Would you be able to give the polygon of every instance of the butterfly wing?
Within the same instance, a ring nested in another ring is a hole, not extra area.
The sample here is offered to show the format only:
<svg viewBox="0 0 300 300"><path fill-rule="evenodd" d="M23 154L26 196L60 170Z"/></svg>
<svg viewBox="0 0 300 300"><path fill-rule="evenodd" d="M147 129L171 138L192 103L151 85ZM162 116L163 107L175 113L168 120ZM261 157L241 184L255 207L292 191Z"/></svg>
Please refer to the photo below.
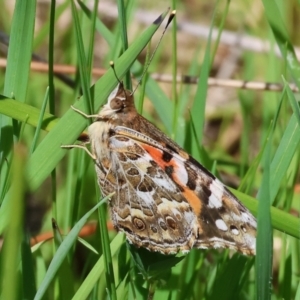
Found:
<svg viewBox="0 0 300 300"><path fill-rule="evenodd" d="M158 251L165 254L176 253L180 250L187 251L194 245L197 232L197 219L191 207L182 194L180 190L168 175L158 165L144 149L140 146L138 142L130 138L117 135L110 138L111 160L110 167L104 170L102 165L96 164L99 181L102 190L106 195L114 190L115 193L110 202L113 223L118 230L124 231L129 241L139 247L141 246L153 251Z"/></svg>
<svg viewBox="0 0 300 300"><path fill-rule="evenodd" d="M117 126L109 140L111 159L110 171L106 170L102 175L104 179L101 185L105 191L105 186L110 186L107 192L115 191L116 193L111 202L113 220L116 227L125 232L129 241L136 245L164 253L174 253L180 250L186 251L193 247L200 248L215 248L224 247L234 249L246 254L255 254L255 246L256 222L251 214L224 185L201 165L186 153L177 151L178 146L169 139L167 148L148 136L126 127Z"/></svg>

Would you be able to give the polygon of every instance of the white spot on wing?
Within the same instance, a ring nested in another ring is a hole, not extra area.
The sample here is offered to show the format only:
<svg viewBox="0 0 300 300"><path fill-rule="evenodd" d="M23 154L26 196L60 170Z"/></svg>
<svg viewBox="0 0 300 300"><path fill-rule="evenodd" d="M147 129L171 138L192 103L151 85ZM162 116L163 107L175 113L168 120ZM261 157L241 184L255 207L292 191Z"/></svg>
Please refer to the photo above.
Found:
<svg viewBox="0 0 300 300"><path fill-rule="evenodd" d="M224 191L224 187L222 183L218 180L216 179L215 181L214 179L210 185L210 189L212 193L209 198L209 200L208 207L213 208L221 208L222 206L222 198Z"/></svg>
<svg viewBox="0 0 300 300"><path fill-rule="evenodd" d="M252 227L256 228L257 225L255 220L250 214L242 212L244 213L241 214L241 218L244 223L249 223Z"/></svg>
<svg viewBox="0 0 300 300"><path fill-rule="evenodd" d="M187 211L185 212L184 213L184 220L188 223L189 223L191 228L193 228L196 224L196 218L194 213L192 212Z"/></svg>
<svg viewBox="0 0 300 300"><path fill-rule="evenodd" d="M147 192L142 192L137 190L136 193L138 197L142 199L149 208L152 208L154 204L153 196L154 192L155 191Z"/></svg>
<svg viewBox="0 0 300 300"><path fill-rule="evenodd" d="M165 189L169 191L176 192L177 190L177 188L174 183L170 180L166 180L166 178L161 178L156 176L151 178L157 186L161 186L165 188Z"/></svg>
<svg viewBox="0 0 300 300"><path fill-rule="evenodd" d="M239 233L238 229L234 228L232 228L231 231L234 235L238 235Z"/></svg>
<svg viewBox="0 0 300 300"><path fill-rule="evenodd" d="M177 177L182 184L186 185L188 181L188 175L186 170L183 164L179 163L181 164L177 164L177 166L175 170L175 174L176 172Z"/></svg>
<svg viewBox="0 0 300 300"><path fill-rule="evenodd" d="M223 231L227 231L228 229L227 225L225 223L222 219L217 219L215 222L217 227L219 227L217 228Z"/></svg>

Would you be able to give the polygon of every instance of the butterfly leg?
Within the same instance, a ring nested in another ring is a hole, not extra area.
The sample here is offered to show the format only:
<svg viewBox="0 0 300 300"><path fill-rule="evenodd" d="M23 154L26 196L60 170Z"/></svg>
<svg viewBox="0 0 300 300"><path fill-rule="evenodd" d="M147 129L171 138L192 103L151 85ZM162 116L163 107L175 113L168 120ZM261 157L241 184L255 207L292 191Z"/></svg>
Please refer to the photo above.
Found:
<svg viewBox="0 0 300 300"><path fill-rule="evenodd" d="M89 142L81 144L67 145L62 145L61 148L65 149L69 149L78 148L82 149L87 152L90 157L94 160L96 160L96 156L90 152L86 146Z"/></svg>

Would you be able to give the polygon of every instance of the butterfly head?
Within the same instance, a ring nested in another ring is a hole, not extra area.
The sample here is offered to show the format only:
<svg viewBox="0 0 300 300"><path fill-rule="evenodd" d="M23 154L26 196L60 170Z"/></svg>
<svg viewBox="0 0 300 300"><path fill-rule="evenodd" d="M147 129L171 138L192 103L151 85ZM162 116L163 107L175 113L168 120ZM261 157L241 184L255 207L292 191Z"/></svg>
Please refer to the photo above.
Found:
<svg viewBox="0 0 300 300"><path fill-rule="evenodd" d="M112 91L108 98L108 99L107 103L103 106L99 113L99 118L102 119L118 119L133 112L135 113L136 111L134 104L134 100L133 96L131 92L125 89L122 82L120 82L116 88Z"/></svg>

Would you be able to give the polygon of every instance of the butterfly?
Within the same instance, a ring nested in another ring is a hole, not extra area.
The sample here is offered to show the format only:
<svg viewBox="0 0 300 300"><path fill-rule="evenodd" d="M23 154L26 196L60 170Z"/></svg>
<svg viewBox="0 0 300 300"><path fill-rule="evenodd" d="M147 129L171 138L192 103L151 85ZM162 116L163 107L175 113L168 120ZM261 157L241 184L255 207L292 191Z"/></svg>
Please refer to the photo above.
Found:
<svg viewBox="0 0 300 300"><path fill-rule="evenodd" d="M132 92L125 89L121 81L114 90L98 114L89 116L79 111L75 110L86 117L95 117L94 121L88 128L89 141L82 145L70 145L64 147L80 147L87 151L94 161L98 182L103 196L114 193L109 202L112 220L116 229L125 233L128 241L138 247L143 247L151 251L156 251L165 254L174 254L180 251L187 252L192 248L228 248L236 250L246 255L254 255L256 247L256 220L245 206L212 174L171 139L150 122L138 113L135 107ZM90 150L85 146L90 143Z"/></svg>

